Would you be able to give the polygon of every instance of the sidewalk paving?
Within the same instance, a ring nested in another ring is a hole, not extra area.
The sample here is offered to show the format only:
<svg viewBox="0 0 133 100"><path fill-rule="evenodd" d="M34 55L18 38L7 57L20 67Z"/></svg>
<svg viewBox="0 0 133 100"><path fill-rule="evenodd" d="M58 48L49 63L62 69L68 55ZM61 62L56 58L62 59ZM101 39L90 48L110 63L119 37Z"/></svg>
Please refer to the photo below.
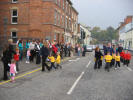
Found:
<svg viewBox="0 0 133 100"><path fill-rule="evenodd" d="M24 63L26 62L26 59L23 59L23 60L19 62L19 70L20 70L18 74L17 75L24 73L24 72L28 72L28 71L36 69L41 67L41 64L37 64L39 65L35 64L36 59L34 59L34 62L32 62L29 64ZM2 80L3 76L3 65L1 61L0 62L0 82ZM72 56L74 57L66 57L63 59L62 60L62 64L66 63L68 60L76 58L76 56ZM50 64L49 61L48 64Z"/></svg>

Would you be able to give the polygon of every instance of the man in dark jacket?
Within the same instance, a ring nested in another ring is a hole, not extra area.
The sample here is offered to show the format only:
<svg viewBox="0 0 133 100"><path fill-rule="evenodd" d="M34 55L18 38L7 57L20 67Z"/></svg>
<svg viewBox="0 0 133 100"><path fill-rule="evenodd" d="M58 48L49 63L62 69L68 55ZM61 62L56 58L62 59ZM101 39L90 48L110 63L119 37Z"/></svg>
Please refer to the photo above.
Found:
<svg viewBox="0 0 133 100"><path fill-rule="evenodd" d="M42 71L45 71L45 66L50 72L50 68L46 63L47 58L49 54L49 51L46 44L44 45L46 46L43 45L40 52L41 52L42 62Z"/></svg>

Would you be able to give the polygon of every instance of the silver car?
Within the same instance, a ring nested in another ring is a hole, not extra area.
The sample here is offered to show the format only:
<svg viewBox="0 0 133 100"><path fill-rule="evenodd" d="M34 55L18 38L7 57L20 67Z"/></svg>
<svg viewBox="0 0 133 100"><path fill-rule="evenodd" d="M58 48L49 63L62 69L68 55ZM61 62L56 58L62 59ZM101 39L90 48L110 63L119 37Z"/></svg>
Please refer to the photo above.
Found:
<svg viewBox="0 0 133 100"><path fill-rule="evenodd" d="M93 46L92 45L88 45L87 47L86 45L86 52L92 52L93 50Z"/></svg>

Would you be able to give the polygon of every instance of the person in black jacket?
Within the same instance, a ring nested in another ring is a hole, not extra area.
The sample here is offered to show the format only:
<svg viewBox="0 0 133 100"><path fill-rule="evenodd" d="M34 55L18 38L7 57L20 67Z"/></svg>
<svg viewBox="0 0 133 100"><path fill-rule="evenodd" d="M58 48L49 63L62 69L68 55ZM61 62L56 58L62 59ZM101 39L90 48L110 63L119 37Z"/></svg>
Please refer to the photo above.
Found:
<svg viewBox="0 0 133 100"><path fill-rule="evenodd" d="M47 58L49 54L48 46L47 43L43 43L45 44L42 46L40 53L41 51L42 63L42 71L45 71L45 66L48 70L49 72L50 70L50 68L46 63Z"/></svg>
<svg viewBox="0 0 133 100"><path fill-rule="evenodd" d="M16 53L13 48L13 41L14 40L10 39L8 41L9 44L8 49L9 58L9 62L10 64L13 57L14 54Z"/></svg>
<svg viewBox="0 0 133 100"><path fill-rule="evenodd" d="M96 68L100 69L101 65L100 59L101 61L101 56L103 56L102 52L100 51L99 47L96 47L95 52L95 62L94 69L98 69Z"/></svg>
<svg viewBox="0 0 133 100"><path fill-rule="evenodd" d="M4 67L4 73L3 80L8 80L7 71L8 73L9 69L8 63L10 63L10 56L8 46L5 46L4 50L3 51L3 55L1 60L2 60Z"/></svg>

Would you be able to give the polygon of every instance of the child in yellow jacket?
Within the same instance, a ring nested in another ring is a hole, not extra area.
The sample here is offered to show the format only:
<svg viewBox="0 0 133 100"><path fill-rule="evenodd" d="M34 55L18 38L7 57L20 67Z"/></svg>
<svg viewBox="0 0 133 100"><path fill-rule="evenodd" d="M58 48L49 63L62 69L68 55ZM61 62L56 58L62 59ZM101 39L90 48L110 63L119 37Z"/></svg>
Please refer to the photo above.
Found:
<svg viewBox="0 0 133 100"><path fill-rule="evenodd" d="M62 68L61 64L60 66L61 61L61 57L59 52L58 51L57 56L56 61L55 61L57 65L56 67L58 70L59 66L61 70Z"/></svg>
<svg viewBox="0 0 133 100"><path fill-rule="evenodd" d="M112 57L109 52L108 52L106 56L105 57L106 65L105 66L105 70L107 70L109 72L111 62L112 58Z"/></svg>
<svg viewBox="0 0 133 100"><path fill-rule="evenodd" d="M55 58L52 54L51 56L48 56L49 61L50 59L51 65L50 69L55 68L53 69L57 69L55 66Z"/></svg>
<svg viewBox="0 0 133 100"><path fill-rule="evenodd" d="M120 68L120 54L118 52L116 56L115 55L116 66L115 64L115 69L117 69L117 64Z"/></svg>

